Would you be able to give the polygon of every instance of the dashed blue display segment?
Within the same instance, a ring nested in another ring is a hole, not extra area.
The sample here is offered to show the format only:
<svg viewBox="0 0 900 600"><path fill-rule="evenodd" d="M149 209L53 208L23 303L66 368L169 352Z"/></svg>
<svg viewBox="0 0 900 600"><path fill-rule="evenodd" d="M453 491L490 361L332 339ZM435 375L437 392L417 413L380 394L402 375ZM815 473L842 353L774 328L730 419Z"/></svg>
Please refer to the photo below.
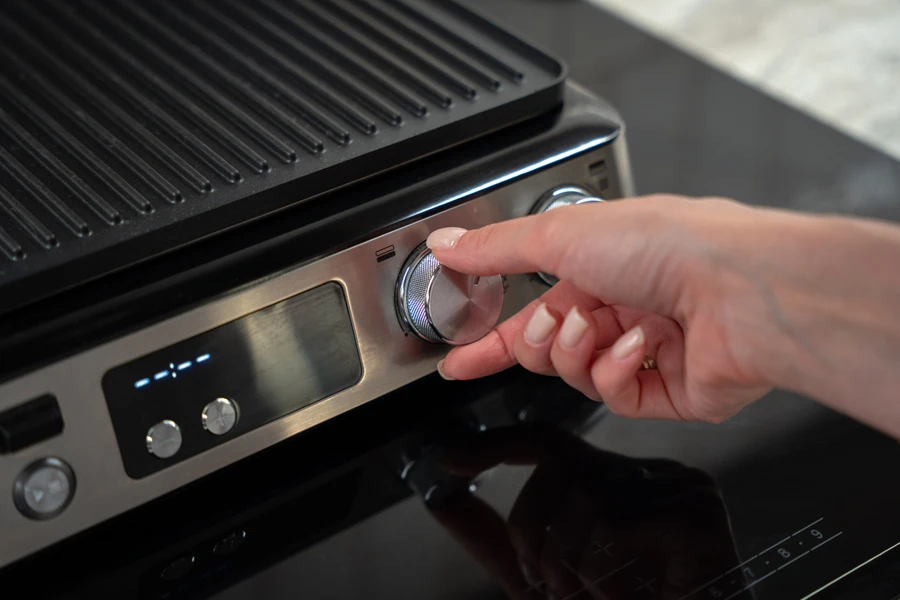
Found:
<svg viewBox="0 0 900 600"><path fill-rule="evenodd" d="M199 356L192 360L187 360L176 364L171 362L168 369L162 370L150 376L138 380L133 384L136 389L144 388L155 381L159 381L170 377L177 378L179 372L186 370L194 365L208 361L212 356L207 353Z"/></svg>

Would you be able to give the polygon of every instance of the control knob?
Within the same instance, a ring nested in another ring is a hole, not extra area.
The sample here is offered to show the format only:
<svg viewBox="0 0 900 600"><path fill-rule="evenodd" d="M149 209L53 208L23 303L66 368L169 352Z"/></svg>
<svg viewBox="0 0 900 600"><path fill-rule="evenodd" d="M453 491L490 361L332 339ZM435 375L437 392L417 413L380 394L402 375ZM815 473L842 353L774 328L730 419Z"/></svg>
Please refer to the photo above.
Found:
<svg viewBox="0 0 900 600"><path fill-rule="evenodd" d="M540 198L531 211L532 214L538 214L566 206L603 202L604 199L593 194L584 188L577 186L562 186L554 189L548 192ZM537 276L548 285L554 285L559 281L556 277L547 273L537 273Z"/></svg>
<svg viewBox="0 0 900 600"><path fill-rule="evenodd" d="M429 342L462 345L476 341L488 333L496 323L502 310L504 291L504 283L501 276L478 277L463 274L442 266L423 242L408 258L401 269L396 289L396 306L399 318L405 331Z"/></svg>

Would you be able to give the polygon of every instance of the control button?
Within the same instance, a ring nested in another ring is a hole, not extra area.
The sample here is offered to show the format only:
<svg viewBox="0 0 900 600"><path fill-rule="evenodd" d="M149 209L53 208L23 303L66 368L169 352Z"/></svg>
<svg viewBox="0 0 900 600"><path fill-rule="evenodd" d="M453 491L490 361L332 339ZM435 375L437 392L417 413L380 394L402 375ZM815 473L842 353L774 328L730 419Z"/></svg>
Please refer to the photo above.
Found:
<svg viewBox="0 0 900 600"><path fill-rule="evenodd" d="M58 458L48 457L32 463L21 472L14 484L14 502L19 511L26 517L37 520L45 520L57 516L68 506L75 492L75 476L68 464Z"/></svg>
<svg viewBox="0 0 900 600"><path fill-rule="evenodd" d="M226 536L215 545L213 549L213 554L219 556L225 556L230 554L237 550L243 543L246 538L246 532L243 530L239 530Z"/></svg>
<svg viewBox="0 0 900 600"><path fill-rule="evenodd" d="M496 323L502 310L504 291L503 279L499 276L481 277L465 275L440 265L429 249L423 243L408 258L401 271L396 290L396 302L399 318L405 330L426 341L459 345L471 343L486 335Z"/></svg>
<svg viewBox="0 0 900 600"><path fill-rule="evenodd" d="M532 214L538 214L566 206L603 202L604 199L593 194L584 188L576 186L563 186L550 191L540 198L532 210ZM537 273L538 277L550 286L555 285L559 280L552 275L545 273Z"/></svg>
<svg viewBox="0 0 900 600"><path fill-rule="evenodd" d="M179 450L182 444L182 434L180 428L174 421L168 420L163 420L150 428L146 435L146 443L148 451L159 458L165 459L174 456Z"/></svg>
<svg viewBox="0 0 900 600"><path fill-rule="evenodd" d="M0 454L12 453L45 440L61 433L64 426L61 413L57 401L54 396L47 394L11 408L0 413Z"/></svg>
<svg viewBox="0 0 900 600"><path fill-rule="evenodd" d="M160 578L166 581L175 581L184 577L191 571L195 562L195 556L186 556L175 560L161 571Z"/></svg>
<svg viewBox="0 0 900 600"><path fill-rule="evenodd" d="M204 429L215 435L222 435L229 432L234 426L237 421L237 406L232 400L220 397L206 405L202 412L202 424Z"/></svg>

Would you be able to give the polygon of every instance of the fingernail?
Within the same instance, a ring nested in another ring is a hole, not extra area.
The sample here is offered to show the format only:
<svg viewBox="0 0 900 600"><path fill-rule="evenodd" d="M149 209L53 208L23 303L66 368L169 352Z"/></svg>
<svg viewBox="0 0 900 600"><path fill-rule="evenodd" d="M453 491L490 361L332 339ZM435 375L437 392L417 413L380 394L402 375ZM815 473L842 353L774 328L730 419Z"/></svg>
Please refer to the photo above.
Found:
<svg viewBox="0 0 900 600"><path fill-rule="evenodd" d="M629 356L642 347L645 341L644 332L640 326L636 326L621 336L612 347L611 352L614 359L621 360Z"/></svg>
<svg viewBox="0 0 900 600"><path fill-rule="evenodd" d="M446 250L454 248L457 244L459 240L468 230L456 227L450 227L436 230L429 235L425 243L429 249Z"/></svg>
<svg viewBox="0 0 900 600"><path fill-rule="evenodd" d="M519 565L524 578L530 586L535 586L541 581L535 568L530 565L522 560L520 560Z"/></svg>
<svg viewBox="0 0 900 600"><path fill-rule="evenodd" d="M557 324L556 320L550 312L545 304L541 303L535 311L525 328L524 336L526 341L533 345L539 345L545 342L550 334Z"/></svg>
<svg viewBox="0 0 900 600"><path fill-rule="evenodd" d="M446 374L444 370L444 360L442 360L437 363L437 370L440 376L444 379L450 381L454 381L456 379Z"/></svg>
<svg viewBox="0 0 900 600"><path fill-rule="evenodd" d="M580 313L577 307L572 307L564 320L558 336L560 345L567 348L574 348L583 338L588 326L588 322Z"/></svg>

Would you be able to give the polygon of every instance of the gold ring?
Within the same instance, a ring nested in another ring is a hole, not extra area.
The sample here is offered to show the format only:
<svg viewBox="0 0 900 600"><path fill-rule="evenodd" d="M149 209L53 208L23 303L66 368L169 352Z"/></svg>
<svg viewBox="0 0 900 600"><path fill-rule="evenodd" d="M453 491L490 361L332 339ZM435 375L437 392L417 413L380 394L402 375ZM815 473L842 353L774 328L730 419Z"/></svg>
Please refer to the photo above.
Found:
<svg viewBox="0 0 900 600"><path fill-rule="evenodd" d="M657 365L656 360L649 355L646 355L642 362L641 370L652 370L657 369Z"/></svg>

